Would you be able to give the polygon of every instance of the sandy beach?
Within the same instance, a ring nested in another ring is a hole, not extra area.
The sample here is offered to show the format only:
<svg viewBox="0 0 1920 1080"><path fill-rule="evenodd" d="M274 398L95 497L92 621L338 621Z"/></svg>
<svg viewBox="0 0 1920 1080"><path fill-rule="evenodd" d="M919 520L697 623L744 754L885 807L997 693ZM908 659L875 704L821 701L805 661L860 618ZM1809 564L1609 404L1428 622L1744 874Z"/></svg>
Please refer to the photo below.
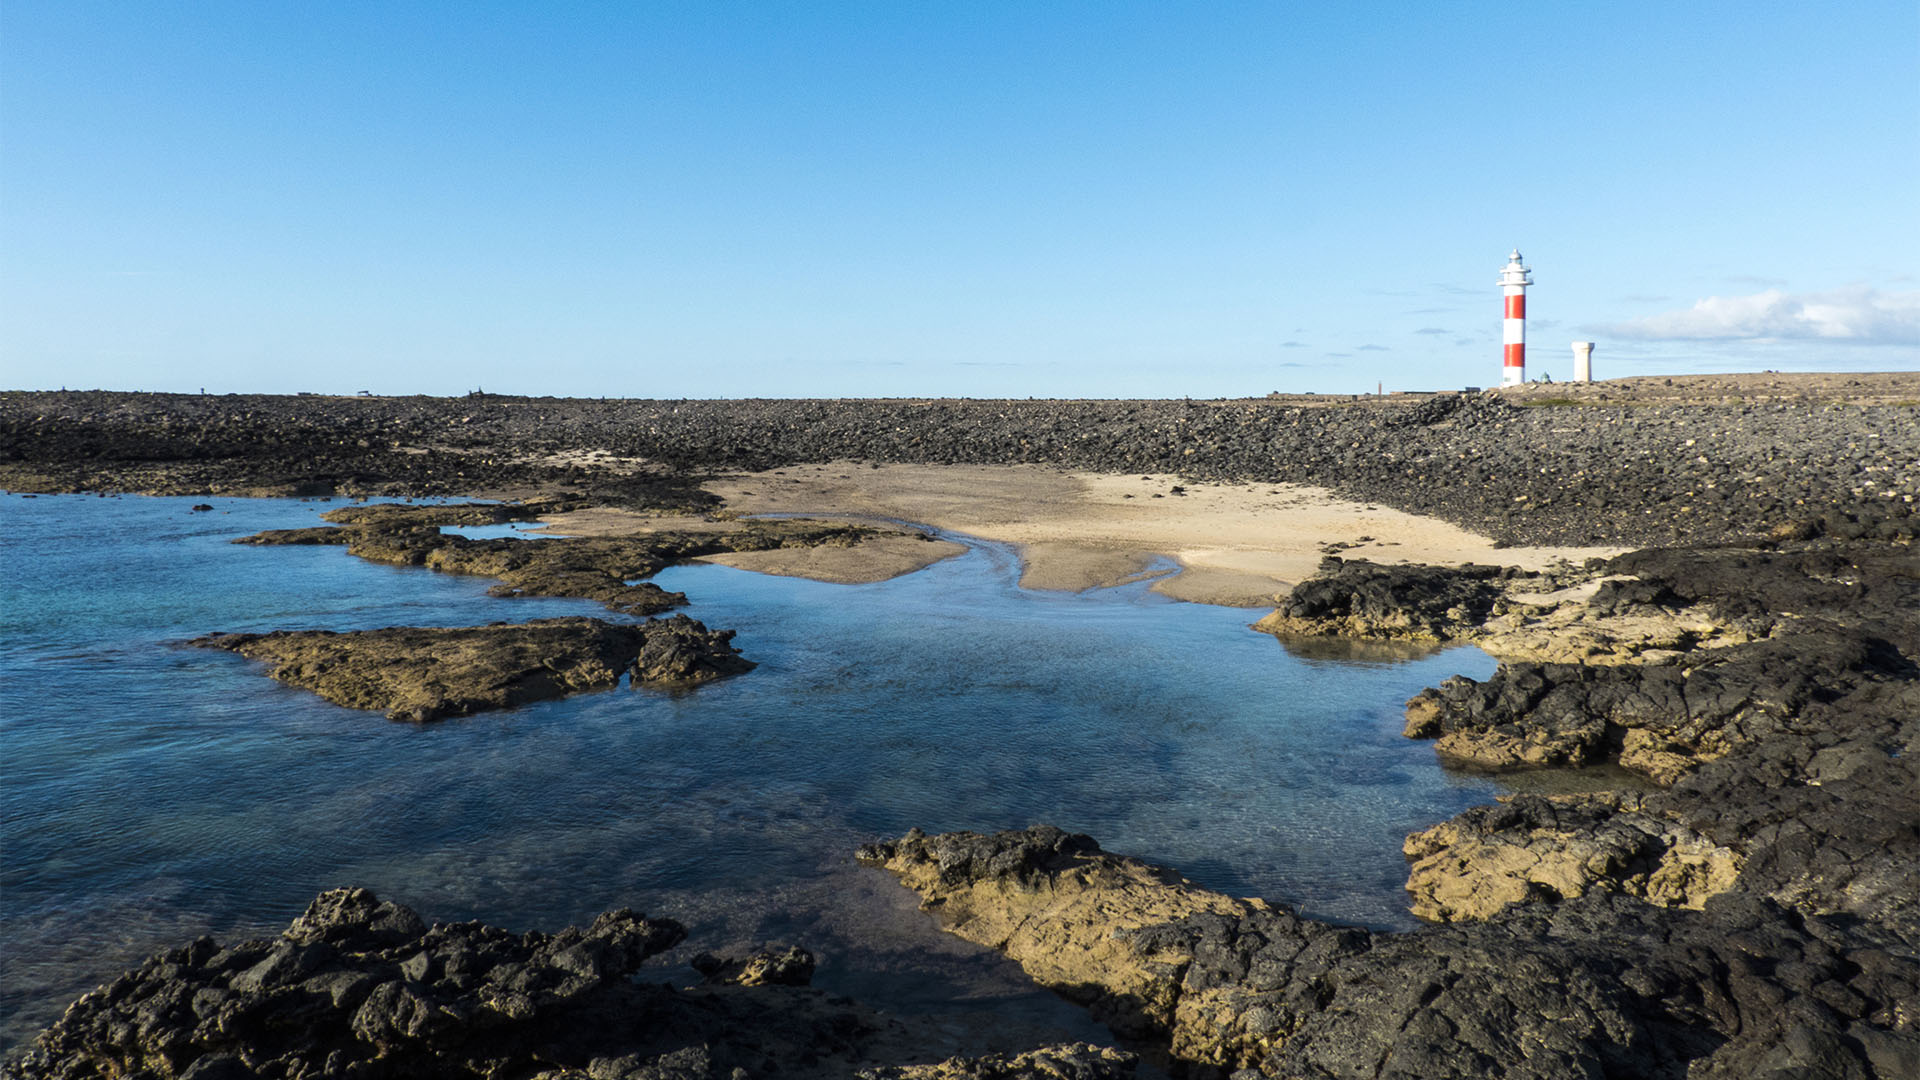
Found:
<svg viewBox="0 0 1920 1080"><path fill-rule="evenodd" d="M1497 547L1492 540L1439 520L1340 498L1321 488L1286 484L1183 482L1169 475L1108 475L1031 466L878 465L838 462L740 474L705 485L738 515L782 514L870 522L902 522L1014 544L1022 551L1024 587L1076 591L1156 577L1153 590L1180 600L1243 607L1268 607L1314 570L1326 553L1381 561L1454 565L1476 563L1534 568L1618 553L1618 547ZM961 551L960 545L904 535L867 541L857 547L780 550L711 556L709 560L752 570L844 582L877 581L915 570ZM595 509L543 519L555 533L609 535L687 528L689 519ZM709 522L702 528L727 528L726 522Z"/></svg>

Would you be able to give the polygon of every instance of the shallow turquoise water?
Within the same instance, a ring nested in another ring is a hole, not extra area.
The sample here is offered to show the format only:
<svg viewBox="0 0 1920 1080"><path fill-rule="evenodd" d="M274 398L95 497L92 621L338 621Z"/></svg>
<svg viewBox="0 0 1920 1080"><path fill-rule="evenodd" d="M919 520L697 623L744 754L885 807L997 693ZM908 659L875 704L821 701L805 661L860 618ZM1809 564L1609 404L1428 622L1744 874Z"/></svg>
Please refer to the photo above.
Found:
<svg viewBox="0 0 1920 1080"><path fill-rule="evenodd" d="M689 615L734 630L755 672L680 695L624 688L421 728L338 707L271 681L249 660L176 644L208 631L468 624L578 613L618 618L587 602L487 598L487 581L363 563L338 548L234 546L227 540L260 529L315 524L324 502L213 499L214 513L190 513L196 499L0 498L0 746L0 935L7 943L0 979L7 1042L51 1019L63 1001L148 952L200 933L260 934L282 927L322 888L362 884L438 919L480 918L511 927L566 925L622 905L679 917L694 931L683 952L784 937L822 953L820 984L910 1007L1035 1008L1003 965L939 936L886 876L851 865L855 845L911 828L992 830L1045 821L1092 834L1108 848L1171 864L1208 887L1294 903L1319 916L1404 927L1402 836L1495 794L1491 780L1443 772L1428 746L1400 738L1402 701L1452 673L1489 674L1494 661L1470 648L1392 664L1300 658L1245 625L1260 613L1170 602L1137 586L1078 595L1022 591L1011 551L988 543L920 573L872 586L838 586L704 565L673 568L655 580L692 598Z"/></svg>

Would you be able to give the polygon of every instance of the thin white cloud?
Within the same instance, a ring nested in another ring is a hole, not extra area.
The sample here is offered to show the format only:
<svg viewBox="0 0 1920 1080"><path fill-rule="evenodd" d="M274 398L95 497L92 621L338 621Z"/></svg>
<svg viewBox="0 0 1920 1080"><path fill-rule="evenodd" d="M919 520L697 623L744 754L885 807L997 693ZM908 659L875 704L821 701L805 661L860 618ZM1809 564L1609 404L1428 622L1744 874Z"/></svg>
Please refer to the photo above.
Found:
<svg viewBox="0 0 1920 1080"><path fill-rule="evenodd" d="M1830 292L1789 294L1774 288L1748 296L1710 297L1697 301L1692 308L1650 316L1600 328L1603 332L1620 337L1647 340L1789 340L1911 345L1920 343L1920 291L1885 292L1862 285Z"/></svg>

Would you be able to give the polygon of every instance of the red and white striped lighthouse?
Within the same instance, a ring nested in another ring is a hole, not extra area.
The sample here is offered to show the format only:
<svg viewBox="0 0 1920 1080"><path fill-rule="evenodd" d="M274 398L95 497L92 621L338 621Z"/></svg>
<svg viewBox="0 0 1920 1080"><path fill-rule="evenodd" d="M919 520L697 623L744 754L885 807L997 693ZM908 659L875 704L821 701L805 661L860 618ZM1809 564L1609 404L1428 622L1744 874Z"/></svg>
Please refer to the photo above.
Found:
<svg viewBox="0 0 1920 1080"><path fill-rule="evenodd" d="M1522 264L1521 255L1515 248L1501 274L1500 283L1503 289L1505 307L1502 338L1504 353L1502 386L1512 386L1524 383L1525 354L1525 288L1531 284L1530 269Z"/></svg>

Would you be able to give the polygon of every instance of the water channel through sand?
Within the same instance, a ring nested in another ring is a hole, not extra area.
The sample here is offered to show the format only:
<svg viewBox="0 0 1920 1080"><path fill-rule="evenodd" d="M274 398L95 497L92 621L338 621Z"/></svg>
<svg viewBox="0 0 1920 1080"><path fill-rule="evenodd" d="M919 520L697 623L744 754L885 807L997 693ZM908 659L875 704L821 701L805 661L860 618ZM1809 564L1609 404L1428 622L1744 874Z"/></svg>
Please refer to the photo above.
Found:
<svg viewBox="0 0 1920 1080"><path fill-rule="evenodd" d="M898 1006L988 1017L1041 1015L1071 1031L1077 1012L1051 1012L1006 961L941 935L891 880L851 862L856 844L911 828L991 830L1049 821L1182 871L1208 888L1293 902L1320 916L1405 927L1403 835L1497 794L1492 780L1443 772L1428 746L1400 738L1402 701L1455 671L1484 677L1494 663L1473 648L1395 662L1297 656L1248 628L1249 611L1174 602L1140 583L1076 594L1020 588L1020 558L1008 545L967 539L961 554L891 581L847 586L699 564L670 569L657 582L692 598L689 615L739 632L736 644L761 666L751 674L677 695L621 689L419 728L344 709L270 680L248 660L173 645L208 630L445 625L605 612L583 601L490 599L486 581L364 563L333 547L247 548L226 541L260 529L312 525L326 503L213 498L214 513L191 513L195 499L5 498L5 603L0 612L0 732L7 749L0 910L6 1043L26 1037L74 995L152 951L206 932L229 937L271 934L325 887L362 884L435 918L554 928L621 905L682 919L693 933L674 958L779 937L821 954L819 985Z"/></svg>

